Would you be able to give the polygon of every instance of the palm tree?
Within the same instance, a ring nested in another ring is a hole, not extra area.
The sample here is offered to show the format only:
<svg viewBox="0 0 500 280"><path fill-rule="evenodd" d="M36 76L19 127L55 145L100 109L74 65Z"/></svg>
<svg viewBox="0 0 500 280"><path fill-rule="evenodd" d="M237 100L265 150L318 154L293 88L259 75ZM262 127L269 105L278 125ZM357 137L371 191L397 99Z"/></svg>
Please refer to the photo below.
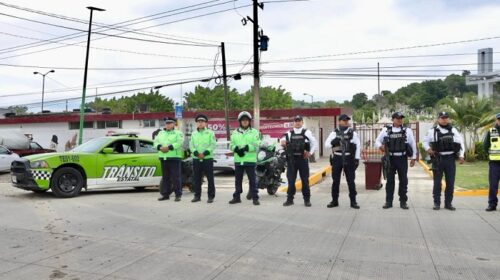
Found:
<svg viewBox="0 0 500 280"><path fill-rule="evenodd" d="M453 120L454 124L464 135L464 146L469 149L470 154L475 154L475 142L479 141L479 131L486 125L489 120L487 116L492 116L492 107L491 100L487 99L479 98L474 94L468 94L461 98L449 99L446 104L450 110L450 116ZM472 141L468 146L467 141L469 134Z"/></svg>

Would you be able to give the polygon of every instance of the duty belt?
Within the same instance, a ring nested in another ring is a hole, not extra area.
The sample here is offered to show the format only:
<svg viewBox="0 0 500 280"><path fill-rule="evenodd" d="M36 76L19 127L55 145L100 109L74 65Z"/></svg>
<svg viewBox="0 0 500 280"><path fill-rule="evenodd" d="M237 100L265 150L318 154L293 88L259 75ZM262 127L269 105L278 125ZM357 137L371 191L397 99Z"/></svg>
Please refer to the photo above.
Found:
<svg viewBox="0 0 500 280"><path fill-rule="evenodd" d="M396 152L394 153L389 153L391 157L392 156L405 156L406 154L406 152Z"/></svg>
<svg viewBox="0 0 500 280"><path fill-rule="evenodd" d="M452 155L455 153L452 151L447 151L443 152L439 152L440 155Z"/></svg>
<svg viewBox="0 0 500 280"><path fill-rule="evenodd" d="M334 152L334 155L341 156L342 156L342 153L340 152ZM343 155L348 156L352 155L350 154L352 153L347 153L347 152Z"/></svg>

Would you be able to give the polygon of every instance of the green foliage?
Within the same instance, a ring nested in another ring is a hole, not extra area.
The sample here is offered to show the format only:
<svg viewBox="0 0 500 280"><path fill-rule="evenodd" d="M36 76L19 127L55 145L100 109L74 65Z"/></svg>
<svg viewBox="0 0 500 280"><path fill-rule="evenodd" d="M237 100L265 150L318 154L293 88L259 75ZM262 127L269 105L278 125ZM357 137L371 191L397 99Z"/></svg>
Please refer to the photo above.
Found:
<svg viewBox="0 0 500 280"><path fill-rule="evenodd" d="M420 159L424 160L427 156L427 153L424 147L423 148L423 143L419 142L417 144L417 148L420 154Z"/></svg>
<svg viewBox="0 0 500 280"><path fill-rule="evenodd" d="M218 85L211 89L211 88L201 86L197 86L194 91L186 93L184 99L184 105L187 110L224 110L224 88L222 85ZM292 108L293 101L290 93L280 86L278 87L266 86L261 88L260 93L261 109L283 109ZM253 108L253 90L252 88L243 94L239 94L237 90L229 88L229 109L240 110Z"/></svg>
<svg viewBox="0 0 500 280"><path fill-rule="evenodd" d="M354 109L358 109L364 106L368 101L368 96L364 93L356 93L352 98L351 104Z"/></svg>
<svg viewBox="0 0 500 280"><path fill-rule="evenodd" d="M484 149L483 142L476 142L475 145L475 151L477 160L484 161L484 160L488 160L488 155L486 151Z"/></svg>
<svg viewBox="0 0 500 280"><path fill-rule="evenodd" d="M10 106L6 108L12 112L13 112L17 115L22 115L27 113L28 109L28 107L26 106Z"/></svg>
<svg viewBox="0 0 500 280"><path fill-rule="evenodd" d="M119 98L114 97L110 99L102 99L98 97L93 101L86 104L86 107L89 107L97 111L101 111L105 108L110 108L113 113L130 113L139 111L141 107L147 107L148 112L166 112L173 111L174 107L174 103L173 100L160 94L158 91L151 91L148 93L140 92L131 96L123 96Z"/></svg>

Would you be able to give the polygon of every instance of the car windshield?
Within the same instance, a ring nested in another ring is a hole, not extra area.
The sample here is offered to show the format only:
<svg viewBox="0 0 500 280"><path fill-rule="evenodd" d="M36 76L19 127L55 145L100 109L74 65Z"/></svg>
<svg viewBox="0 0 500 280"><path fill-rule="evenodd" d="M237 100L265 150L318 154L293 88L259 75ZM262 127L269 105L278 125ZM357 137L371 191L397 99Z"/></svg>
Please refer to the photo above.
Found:
<svg viewBox="0 0 500 280"><path fill-rule="evenodd" d="M90 153L95 153L99 151L103 146L109 142L109 140L110 139L102 137L104 138L96 138L88 141L79 146L74 148L71 152Z"/></svg>

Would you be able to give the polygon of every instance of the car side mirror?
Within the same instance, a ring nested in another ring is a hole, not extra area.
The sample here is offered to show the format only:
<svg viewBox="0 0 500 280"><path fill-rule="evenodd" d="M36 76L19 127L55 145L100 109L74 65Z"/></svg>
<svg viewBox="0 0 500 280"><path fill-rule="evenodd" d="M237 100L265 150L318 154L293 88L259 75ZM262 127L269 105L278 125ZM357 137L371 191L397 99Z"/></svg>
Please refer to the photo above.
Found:
<svg viewBox="0 0 500 280"><path fill-rule="evenodd" d="M102 151L102 153L107 154L113 154L114 150L113 152L113 148L112 148L106 147L108 148L104 148Z"/></svg>

